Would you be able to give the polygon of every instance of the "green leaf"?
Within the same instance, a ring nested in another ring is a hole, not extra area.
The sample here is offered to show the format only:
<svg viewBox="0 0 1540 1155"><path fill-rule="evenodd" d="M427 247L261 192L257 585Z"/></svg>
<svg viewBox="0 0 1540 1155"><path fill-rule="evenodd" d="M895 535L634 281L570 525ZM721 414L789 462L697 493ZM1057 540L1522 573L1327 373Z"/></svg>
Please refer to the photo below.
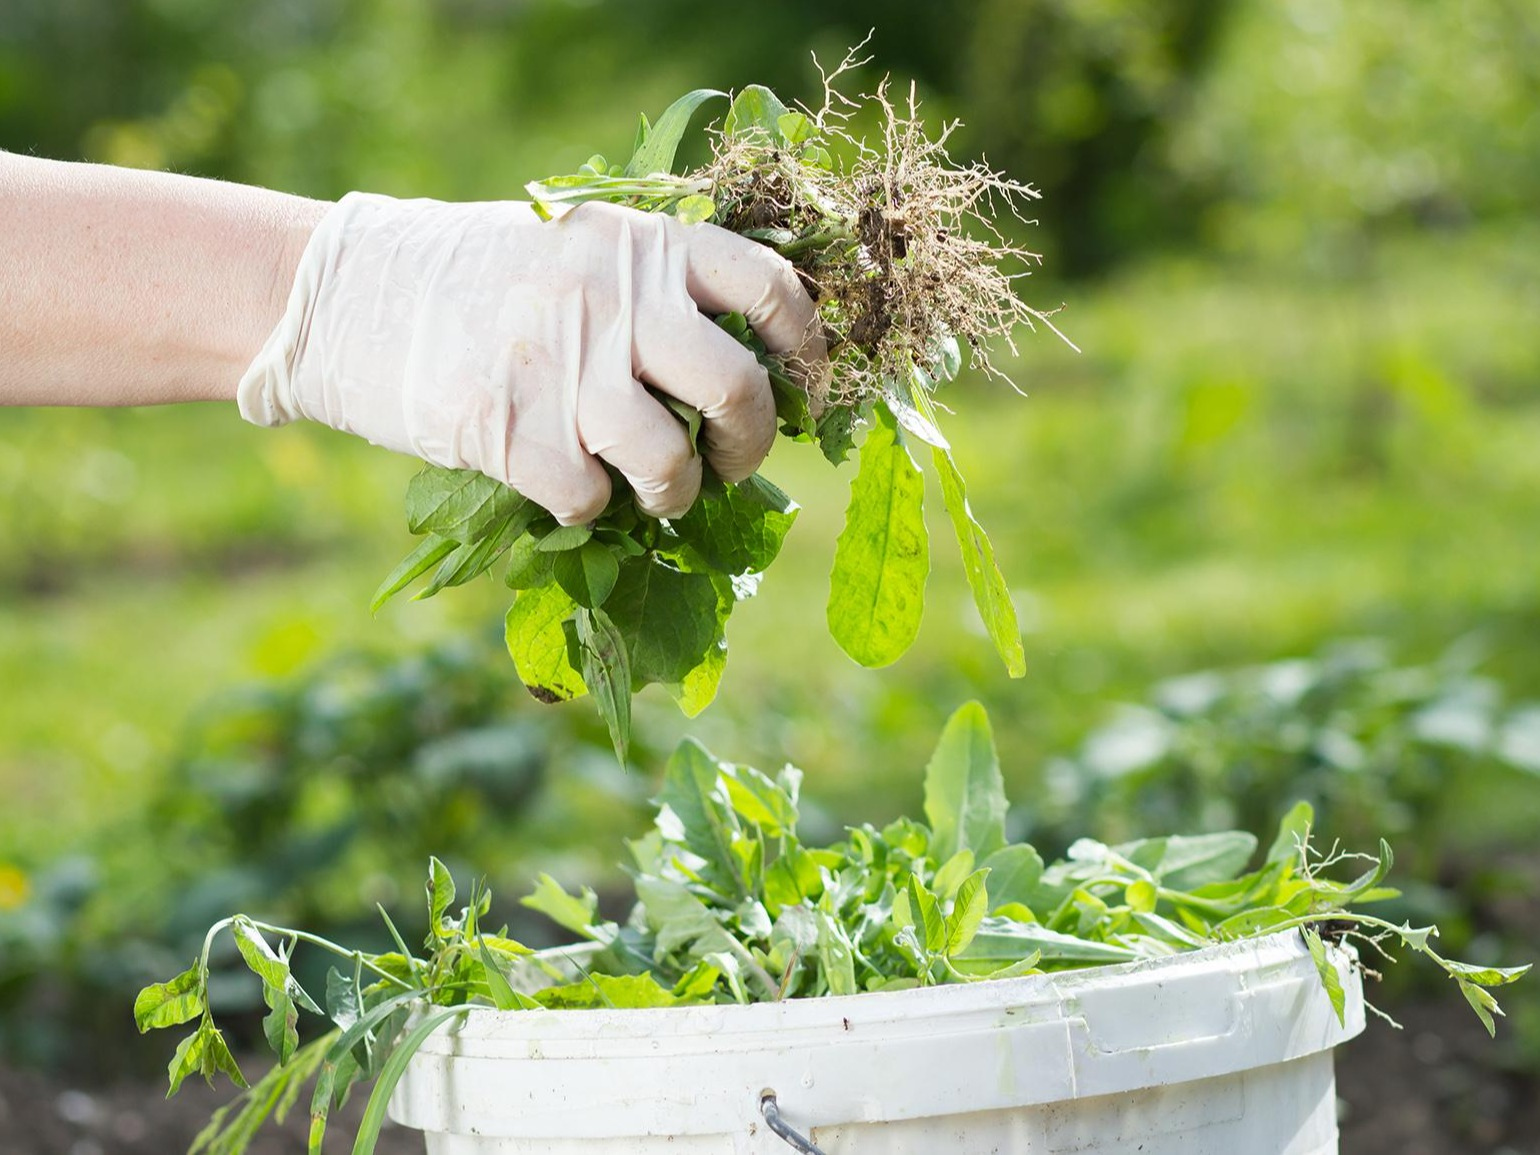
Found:
<svg viewBox="0 0 1540 1155"><path fill-rule="evenodd" d="M504 582L511 590L529 589L548 584L554 579L553 568L557 556L539 549L541 540L527 533L514 540L508 552L508 567L504 576Z"/></svg>
<svg viewBox="0 0 1540 1155"><path fill-rule="evenodd" d="M231 926L238 949L247 965L262 980L264 1001L270 1011L263 1021L264 1036L281 1063L288 1063L298 1047L298 1004L320 1014L320 1009L293 978L287 960L273 951L260 932L249 920L238 916Z"/></svg>
<svg viewBox="0 0 1540 1155"><path fill-rule="evenodd" d="M134 1005L134 1017L139 1033L184 1023L200 1015L205 1009L205 993L199 966L195 965L167 982L148 985L138 993Z"/></svg>
<svg viewBox="0 0 1540 1155"><path fill-rule="evenodd" d="M827 912L819 911L816 915L818 926L818 951L821 971L830 995L837 996L858 994L860 989L856 981L854 967L854 951L848 935L838 921Z"/></svg>
<svg viewBox="0 0 1540 1155"><path fill-rule="evenodd" d="M1037 851L1031 845L1015 844L997 851L983 860L982 867L989 870L988 891L991 913L1005 904L1017 903L1030 908L1033 894L1043 873L1044 864Z"/></svg>
<svg viewBox="0 0 1540 1155"><path fill-rule="evenodd" d="M816 422L815 435L823 455L832 464L837 466L844 463L854 448L854 435L859 421L856 407L848 405L831 405L825 409Z"/></svg>
<svg viewBox="0 0 1540 1155"><path fill-rule="evenodd" d="M709 89L697 89L686 94L672 103L646 133L625 169L625 176L642 177L671 171L678 147L696 110L705 102L716 97L726 97L727 93Z"/></svg>
<svg viewBox="0 0 1540 1155"><path fill-rule="evenodd" d="M725 643L719 640L707 649L700 662L676 685L672 685L667 688L683 714L688 718L695 718L714 700L726 668L727 652Z"/></svg>
<svg viewBox="0 0 1540 1155"><path fill-rule="evenodd" d="M1340 976L1334 964L1328 957L1324 944L1316 931L1308 927L1301 930L1302 935L1322 981L1325 990L1340 1024L1345 1025L1345 1009L1346 997Z"/></svg>
<svg viewBox="0 0 1540 1155"><path fill-rule="evenodd" d="M594 531L591 525L580 524L576 525L559 525L541 538L537 548L543 552L552 553L579 548L590 540Z"/></svg>
<svg viewBox="0 0 1540 1155"><path fill-rule="evenodd" d="M1503 968L1505 967L1481 966L1448 960L1443 963L1446 970L1463 981L1486 987L1506 985L1519 979L1531 970L1531 965Z"/></svg>
<svg viewBox="0 0 1540 1155"><path fill-rule="evenodd" d="M946 939L943 952L948 955L960 954L971 943L983 919L988 912L988 898L986 889L987 869L981 868L967 877L958 889L952 912L946 919Z"/></svg>
<svg viewBox="0 0 1540 1155"><path fill-rule="evenodd" d="M499 523L483 537L460 545L448 555L426 585L414 595L413 600L425 600L448 588L462 585L478 577L492 566L523 530L514 515Z"/></svg>
<svg viewBox="0 0 1540 1155"><path fill-rule="evenodd" d="M907 893L909 918L920 933L920 939L926 951L934 953L943 949L947 940L946 922L941 913L939 904L934 894L926 888L916 875L912 874L907 878Z"/></svg>
<svg viewBox="0 0 1540 1155"><path fill-rule="evenodd" d="M701 663L717 639L717 593L709 576L696 573L682 573L645 557L622 561L617 582L605 604L605 610L627 641L633 690L651 683L678 684Z"/></svg>
<svg viewBox="0 0 1540 1155"><path fill-rule="evenodd" d="M716 207L711 197L699 194L692 194L677 201L673 207L673 214L680 223L688 225L709 221L715 213Z"/></svg>
<svg viewBox="0 0 1540 1155"><path fill-rule="evenodd" d="M813 124L803 113L792 111L780 115L777 119L777 127L781 136L788 146L796 146L811 138L815 131Z"/></svg>
<svg viewBox="0 0 1540 1155"><path fill-rule="evenodd" d="M771 483L756 475L738 484L705 483L700 498L685 515L670 522L673 530L715 570L734 575L763 572L776 559L800 507Z"/></svg>
<svg viewBox="0 0 1540 1155"><path fill-rule="evenodd" d="M790 111L771 90L761 85L748 85L735 96L723 123L723 134L729 138L743 137L758 133L768 138L767 143L785 144L779 120Z"/></svg>
<svg viewBox="0 0 1540 1155"><path fill-rule="evenodd" d="M453 929L446 923L446 915L456 896L456 887L451 873L442 861L435 856L430 856L429 871L426 888L429 905L429 923L431 934L442 939L453 933Z"/></svg>
<svg viewBox="0 0 1540 1155"><path fill-rule="evenodd" d="M781 786L758 770L747 766L723 767L721 780L733 809L745 821L759 828L764 835L774 838L793 833L798 817L797 806Z"/></svg>
<svg viewBox="0 0 1540 1155"><path fill-rule="evenodd" d="M1024 959L1039 951L1043 960L1058 962L1091 963L1114 963L1132 961L1138 957L1137 951L1121 945L1099 942L1052 930L1038 923L1028 923L996 916L987 916L982 920L969 946L952 960L961 969L967 960L976 963L984 973Z"/></svg>
<svg viewBox="0 0 1540 1155"><path fill-rule="evenodd" d="M1155 874L1163 886L1171 890L1192 891L1204 886L1231 880L1241 874L1254 855L1257 847L1257 837L1247 832L1229 831L1205 835L1189 836L1174 835L1163 839L1142 841L1120 845L1114 850ZM1144 861L1140 847L1158 845L1164 849L1151 861Z"/></svg>
<svg viewBox="0 0 1540 1155"><path fill-rule="evenodd" d="M1308 802L1300 801L1295 803L1282 820L1276 836L1267 853L1266 863L1284 862L1298 862L1314 820L1313 808Z"/></svg>
<svg viewBox="0 0 1540 1155"><path fill-rule="evenodd" d="M224 1072L237 1087L247 1088L248 1084L237 1066L220 1031L214 1028L210 1020L205 1018L194 1032L181 1041L168 1067L170 1086L167 1099L175 1094L186 1077L193 1074L201 1075L212 1087L214 1075Z"/></svg>
<svg viewBox="0 0 1540 1155"><path fill-rule="evenodd" d="M563 624L577 608L571 598L556 585L531 588L520 593L505 619L505 641L520 677L532 695L541 701L549 703L576 698L587 692L587 687L569 660Z"/></svg>
<svg viewBox="0 0 1540 1155"><path fill-rule="evenodd" d="M409 481L406 497L408 528L415 534L432 533L464 543L477 541L493 526L519 511L524 511L525 520L534 515L538 507L507 486L477 471L448 469L429 464Z"/></svg>
<svg viewBox="0 0 1540 1155"><path fill-rule="evenodd" d="M535 891L520 900L522 905L544 914L561 927L581 936L591 938L597 917L598 902L596 894L590 888L584 887L580 896L570 895L551 875L542 872L538 877Z"/></svg>
<svg viewBox="0 0 1540 1155"><path fill-rule="evenodd" d="M846 654L865 667L880 667L892 663L908 649L917 635L923 614L925 581L929 571L928 537L923 514L924 479L901 441L891 415L879 407L879 419L861 447L859 471L852 484L845 526L837 541L826 615L829 631Z"/></svg>
<svg viewBox="0 0 1540 1155"><path fill-rule="evenodd" d="M602 609L579 609L575 618L581 657L582 676L607 726L618 761L625 765L631 730L631 674L625 640L609 616Z"/></svg>
<svg viewBox="0 0 1540 1155"><path fill-rule="evenodd" d="M682 824L685 845L738 887L741 896L741 876L731 853L731 844L736 833L729 818L730 806L721 780L719 763L714 756L695 740L686 738L676 749L665 768L663 786L655 802L668 806Z"/></svg>
<svg viewBox="0 0 1540 1155"><path fill-rule="evenodd" d="M931 854L935 860L944 861L962 849L972 850L977 858L988 858L1005 845L1004 821L1008 806L1004 792L1004 785L987 715L980 702L965 702L949 719L926 769L924 785L924 810L932 832Z"/></svg>
<svg viewBox="0 0 1540 1155"><path fill-rule="evenodd" d="M995 647L1004 661L1010 678L1023 677L1027 671L1020 628L1009 589L996 561L992 543L972 513L964 480L949 451L933 447L932 458L940 478L943 499L957 538L968 582L981 619Z"/></svg>
<svg viewBox="0 0 1540 1155"><path fill-rule="evenodd" d="M500 964L484 940L477 939L478 952L489 993L495 1008L499 1010L529 1009L533 1006L539 1006L531 998L514 990Z"/></svg>
<svg viewBox="0 0 1540 1155"><path fill-rule="evenodd" d="M616 976L591 974L574 983L544 989L536 993L535 998L542 1006L553 1009L589 1009L598 1008L635 1009L677 1006L680 1000L671 990L660 985L651 974Z"/></svg>
<svg viewBox="0 0 1540 1155"><path fill-rule="evenodd" d="M1496 1029L1494 1016L1503 1014L1495 998L1486 990L1472 982L1457 980L1460 991L1475 1012L1490 1036L1495 1038Z"/></svg>
<svg viewBox="0 0 1540 1155"><path fill-rule="evenodd" d="M457 549L457 544L451 539L430 535L390 572L376 591L371 601L371 613L377 613L389 600L442 561Z"/></svg>
<svg viewBox="0 0 1540 1155"><path fill-rule="evenodd" d="M580 606L592 609L602 606L613 589L619 574L619 563L613 551L606 545L590 539L577 548L556 554L552 560L552 573L560 587Z"/></svg>

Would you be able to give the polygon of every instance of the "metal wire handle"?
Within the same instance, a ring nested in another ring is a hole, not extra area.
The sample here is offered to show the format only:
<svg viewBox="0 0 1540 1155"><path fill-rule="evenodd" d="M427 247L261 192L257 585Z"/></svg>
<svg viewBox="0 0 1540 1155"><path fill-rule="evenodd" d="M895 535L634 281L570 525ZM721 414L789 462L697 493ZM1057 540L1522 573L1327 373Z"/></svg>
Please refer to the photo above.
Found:
<svg viewBox="0 0 1540 1155"><path fill-rule="evenodd" d="M819 1147L790 1127L782 1117L775 1092L771 1089L765 1089L760 1095L760 1111L770 1129L788 1145L804 1155L824 1155Z"/></svg>

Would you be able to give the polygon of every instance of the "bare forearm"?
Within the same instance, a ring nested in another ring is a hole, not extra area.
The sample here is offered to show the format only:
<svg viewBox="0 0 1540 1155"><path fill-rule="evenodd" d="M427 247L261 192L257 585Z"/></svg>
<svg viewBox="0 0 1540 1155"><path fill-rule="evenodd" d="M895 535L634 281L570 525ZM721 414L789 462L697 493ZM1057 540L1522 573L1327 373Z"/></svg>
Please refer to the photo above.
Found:
<svg viewBox="0 0 1540 1155"><path fill-rule="evenodd" d="M129 405L233 398L238 380L281 314L304 243L328 205L266 190L182 176L49 161L0 153L0 405Z"/></svg>

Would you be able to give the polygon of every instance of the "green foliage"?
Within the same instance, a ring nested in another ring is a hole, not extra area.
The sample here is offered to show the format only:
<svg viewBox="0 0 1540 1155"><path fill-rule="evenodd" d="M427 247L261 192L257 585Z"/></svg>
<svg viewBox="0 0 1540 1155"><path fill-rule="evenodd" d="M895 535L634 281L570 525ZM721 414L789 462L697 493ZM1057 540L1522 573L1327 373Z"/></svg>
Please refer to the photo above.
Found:
<svg viewBox="0 0 1540 1155"><path fill-rule="evenodd" d="M1263 864L1248 872L1258 839L1242 832L1146 839L1115 846L1083 838L1046 870L1030 845L1003 846L1007 804L986 717L975 703L954 715L925 774L928 826L908 819L850 828L843 840L824 847L805 846L796 833L799 774L789 768L776 778L718 760L693 740L681 745L666 767L654 830L630 844L636 905L625 925L599 920L593 893L572 896L546 874L525 903L587 941L586 947L541 955L483 926L492 898L479 884L456 916L454 880L435 857L429 865L427 955L367 955L299 931L270 927L239 915L211 927L194 968L140 993L135 1013L144 1031L207 1007L208 957L213 937L230 927L271 1005L315 1007L286 965L300 940L351 961L352 982L334 969L328 980L328 1013L336 1028L316 1082L312 1150L318 1149L330 1107L353 1086L376 1080L353 1152L371 1152L386 1102L411 1056L431 1032L475 1002L501 1009L647 1008L847 995L1162 957L1217 942L1297 930L1302 934L1339 1020L1347 1011L1339 968L1352 960L1328 951L1322 932L1377 948L1390 941L1425 955L1453 980L1490 1031L1500 1010L1490 988L1514 982L1529 970L1448 961L1429 944L1437 928L1394 923L1357 909L1395 895L1382 885L1393 858L1383 840L1376 855L1316 854L1310 844L1310 810L1300 805L1288 812ZM197 1031L179 1049L170 1069L173 1094L186 1073L224 1071L245 1087L205 1008ZM237 1152L266 1105L277 1101L271 1076L247 1092L234 1122L213 1128L225 1151ZM268 1035L279 1066L316 1063L287 1031ZM1369 866L1352 882L1330 882L1325 873L1354 858ZM416 1015L409 1031L405 1012L414 1002L440 1008ZM281 938L277 952L267 946L263 931Z"/></svg>
<svg viewBox="0 0 1540 1155"><path fill-rule="evenodd" d="M415 478L406 495L408 529L427 538L385 578L372 603L375 610L439 563L417 599L472 580L509 553L505 584L522 592L505 620L509 651L527 688L543 703L567 700L592 691L622 764L631 738L630 694L656 682L670 688L691 717L710 703L724 668L726 619L776 557L798 507L780 490L757 476L731 486L707 475L695 507L679 518L658 520L637 509L623 480L612 473L614 497L594 524L564 527L507 488L479 475L429 466ZM739 313L719 317L718 325L758 356L772 378L785 437L818 443L831 463L844 460L856 429L870 422L831 576L827 623L839 646L862 666L888 666L911 646L920 628L929 560L922 473L909 454L899 426L932 443L971 587L989 634L1013 677L1026 672L1019 627L990 542L968 507L965 486L927 397L936 380L956 377L963 359L957 336L894 302L893 311L867 323L898 349L905 381L896 380L872 339L870 351L836 355L829 411L814 423L808 401ZM693 113L719 92L700 88L675 101L653 125L643 117L632 160L618 167L596 154L576 172L529 184L536 211L549 220L559 206L598 200L699 221L738 203L742 185L765 177L758 165L780 166L770 176L796 185L795 204L826 205L817 180L844 176L827 149L839 140L822 119L792 112L769 90L756 84L735 95L721 124L722 163L738 167L677 177L669 173ZM740 231L790 257L814 286L823 324L852 307L835 289L853 277L859 294L888 293L864 287L876 262L903 262L861 236L862 222L884 206L851 174L855 211L818 207L811 220L769 225L754 212L742 217ZM662 399L688 426L692 446L701 434L701 414L666 396ZM890 131L885 139L898 165L900 144ZM895 339L886 332L899 324L916 326ZM1000 261L1010 254L988 250L979 260ZM882 375L877 394L869 388L872 374Z"/></svg>

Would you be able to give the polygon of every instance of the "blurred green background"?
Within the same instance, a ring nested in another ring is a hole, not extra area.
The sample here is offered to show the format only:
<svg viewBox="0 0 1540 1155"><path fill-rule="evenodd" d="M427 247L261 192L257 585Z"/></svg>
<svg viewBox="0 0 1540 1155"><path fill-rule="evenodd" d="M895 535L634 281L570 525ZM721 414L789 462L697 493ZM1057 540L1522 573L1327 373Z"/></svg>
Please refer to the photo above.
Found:
<svg viewBox="0 0 1540 1155"><path fill-rule="evenodd" d="M1540 869L1540 666L1540 14L1528 0L959 0L797 0L770 8L600 0L0 0L0 148L213 175L330 199L352 189L455 199L517 196L525 181L628 149L636 117L689 88L767 82L788 98L816 99L818 71L875 28L860 84L913 79L933 118L962 118L955 147L1043 190L1033 243L1047 259L1024 289L1085 351L1030 333L1008 369L1026 397L976 379L956 386L950 430L1018 601L1030 665L1025 681L1006 680L977 624L956 559L940 549L920 644L889 671L858 670L827 639L820 608L848 481L803 446L779 446L764 470L806 507L761 595L735 615L721 699L693 724L651 692L640 702L638 767L625 776L607 761L587 705L545 710L526 699L496 648L506 591L491 582L369 616L375 582L409 546L399 500L413 463L317 428L251 429L224 407L115 412L7 411L0 432L0 1053L84 1064L70 1025L181 957L188 937L235 902L340 925L365 919L377 899L415 915L416 876L428 851L518 890L536 868L604 885L624 834L637 830L661 754L688 731L731 759L803 765L821 822L886 818L919 805L919 773L941 721L965 697L982 698L996 723L1021 832L1054 849L1076 834L1152 834L1240 823L1261 830L1296 795L1316 799L1328 834L1393 840L1413 882L1410 913L1438 915L1469 954L1540 953L1527 896ZM1516 1028L1493 1062L1540 1065L1540 1003L1514 996Z"/></svg>

